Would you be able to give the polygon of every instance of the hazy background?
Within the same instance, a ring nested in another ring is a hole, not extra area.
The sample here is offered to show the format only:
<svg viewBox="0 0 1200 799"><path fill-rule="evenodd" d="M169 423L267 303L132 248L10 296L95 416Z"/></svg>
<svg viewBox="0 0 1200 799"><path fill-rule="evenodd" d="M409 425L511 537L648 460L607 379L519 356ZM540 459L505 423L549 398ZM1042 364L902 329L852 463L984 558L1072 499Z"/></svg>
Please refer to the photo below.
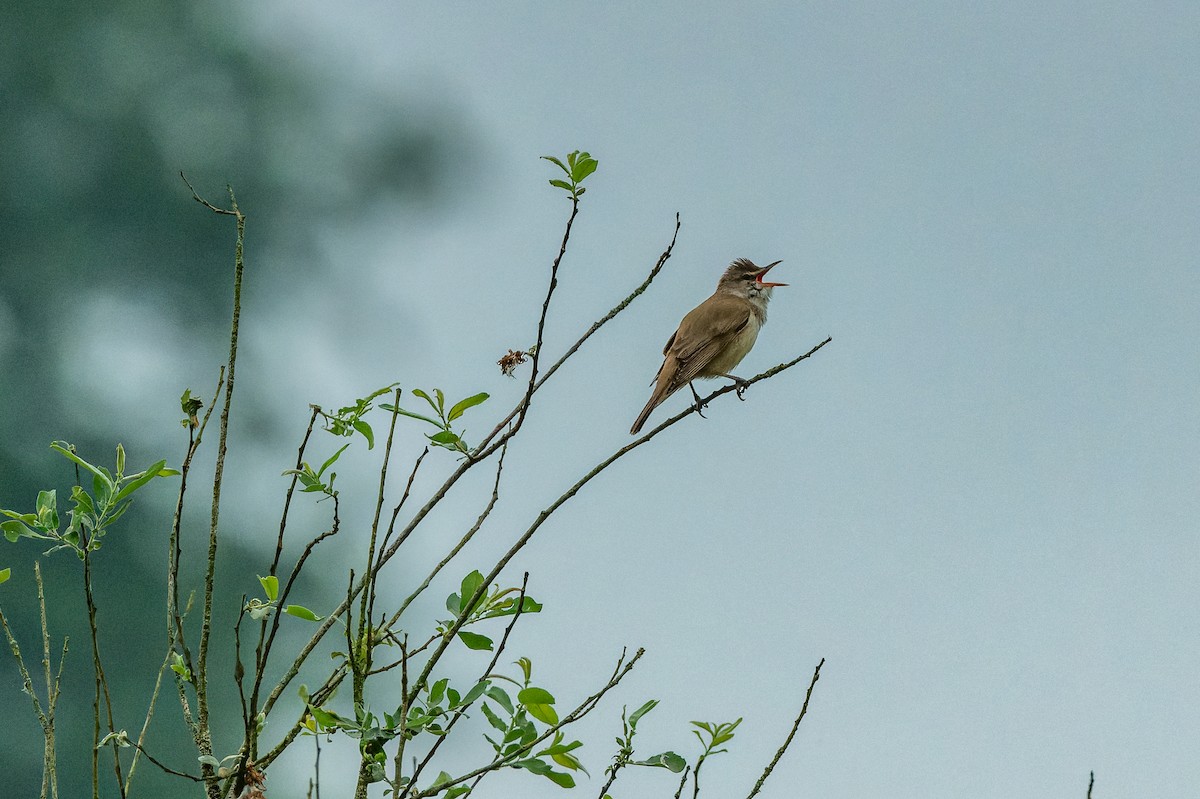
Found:
<svg viewBox="0 0 1200 799"><path fill-rule="evenodd" d="M100 7L69 1L20 5L0 32L0 506L27 509L39 487L70 488L71 472L46 446L61 437L101 463L122 440L135 466L184 454L177 399L185 386L210 399L226 342L233 226L196 205L176 175L182 168L214 203L231 182L249 219L240 367L223 518L231 537L218 575L234 595L257 590L309 401L335 408L388 383L494 396L467 417L468 437L487 431L522 391L493 365L509 347L527 347L568 206L540 155L587 148L598 160L562 272L545 351L553 357L645 276L683 216L675 257L650 291L539 395L523 441L508 454L504 499L482 534L409 617L416 638L464 572L487 565L577 476L624 442L672 329L734 257L783 261L770 321L741 371L748 376L834 337L812 360L673 429L595 481L544 528L505 575L547 604L516 633L508 652L535 658L535 678L569 707L601 685L623 645L650 651L619 692L578 729L593 778L574 793L598 792L623 703L663 702L643 723L640 753L695 752L687 721L745 718L730 752L705 765L705 795L743 796L786 733L816 661L828 658L809 715L764 796L1082 797L1094 768L1099 796L1190 797L1199 781L1198 476L1200 9L1194 3L606 4L201 3L127 2ZM166 637L158 611L172 484L156 486L98 554L101 623L124 728L137 729ZM73 636L59 729L63 795L87 791L91 680L76 560L62 553L46 560L54 633ZM378 454L356 447L339 479L347 522L298 602L331 607L348 565L359 565ZM1 768L15 797L37 793L41 736L8 657L0 658ZM486 501L482 472L389 568L400 588L462 532ZM30 541L0 547L14 574L0 598L35 661ZM160 699L152 748L175 767L196 771L174 697ZM520 772L483 783L483 796L561 796L549 781ZM302 795L308 747L270 772L271 795ZM672 796L675 782L659 772L620 780L614 796ZM197 555L208 511L197 493L184 545ZM159 795L167 783L144 762L134 795ZM333 751L322 765L326 795L345 794ZM418 487L434 486L454 462L438 451ZM407 427L397 455L406 465L419 449L420 429ZM297 518L297 537L321 531L327 508ZM217 736L222 755L237 745L233 729ZM651 419L684 407L681 394Z"/></svg>

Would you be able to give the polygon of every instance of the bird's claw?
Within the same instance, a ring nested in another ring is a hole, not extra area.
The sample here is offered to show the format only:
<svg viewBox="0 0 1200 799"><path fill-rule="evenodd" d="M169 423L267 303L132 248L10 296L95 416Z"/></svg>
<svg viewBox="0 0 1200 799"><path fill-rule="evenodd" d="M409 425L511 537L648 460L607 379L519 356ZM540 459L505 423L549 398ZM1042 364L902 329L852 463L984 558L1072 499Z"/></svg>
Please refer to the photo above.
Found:
<svg viewBox="0 0 1200 799"><path fill-rule="evenodd" d="M735 383L735 393L739 400L745 401L745 397L744 395L749 386L747 381L742 380Z"/></svg>
<svg viewBox="0 0 1200 799"><path fill-rule="evenodd" d="M703 413L703 409L708 405L700 397L691 383L689 383L689 387L692 391L695 403L694 406L697 413L701 418L707 418Z"/></svg>

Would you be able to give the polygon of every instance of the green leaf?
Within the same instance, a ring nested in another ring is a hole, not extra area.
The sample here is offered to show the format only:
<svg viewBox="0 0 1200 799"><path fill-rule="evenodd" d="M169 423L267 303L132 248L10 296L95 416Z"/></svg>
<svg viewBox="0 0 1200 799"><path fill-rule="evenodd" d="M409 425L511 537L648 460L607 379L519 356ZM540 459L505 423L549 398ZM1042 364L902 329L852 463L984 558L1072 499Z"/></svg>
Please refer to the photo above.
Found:
<svg viewBox="0 0 1200 799"><path fill-rule="evenodd" d="M50 445L51 449L59 452L72 461L88 470L98 477L105 480L108 487L111 489L112 485L112 480L100 469L85 461L74 453L69 450L70 443L57 441Z"/></svg>
<svg viewBox="0 0 1200 799"><path fill-rule="evenodd" d="M476 684L467 694L457 701L452 703L452 707L459 707L466 706L471 704L481 697L489 686L489 681L483 680Z"/></svg>
<svg viewBox="0 0 1200 799"><path fill-rule="evenodd" d="M534 704L554 704L556 700L549 692L541 688L535 687L527 687L520 691L518 695L518 701L523 704L527 705Z"/></svg>
<svg viewBox="0 0 1200 799"><path fill-rule="evenodd" d="M551 758L559 765L573 771L580 770L587 774L587 770L575 756L565 753L552 753Z"/></svg>
<svg viewBox="0 0 1200 799"><path fill-rule="evenodd" d="M341 726L346 726L346 720L341 718L337 713L330 712L316 706L308 705L308 711L319 725L326 728Z"/></svg>
<svg viewBox="0 0 1200 799"><path fill-rule="evenodd" d="M40 538L44 537L37 534L30 528L20 521L11 520L0 523L0 528L8 540L15 543L20 537Z"/></svg>
<svg viewBox="0 0 1200 799"><path fill-rule="evenodd" d="M486 694L504 709L511 716L514 712L514 706L511 699L505 691L498 686L493 685L486 690Z"/></svg>
<svg viewBox="0 0 1200 799"><path fill-rule="evenodd" d="M628 719L628 724L631 729L634 729L641 718L655 708L660 700L650 700L631 714Z"/></svg>
<svg viewBox="0 0 1200 799"><path fill-rule="evenodd" d="M498 717L496 713L485 703L481 707L483 713L492 727L501 732L505 732L508 728L508 725Z"/></svg>
<svg viewBox="0 0 1200 799"><path fill-rule="evenodd" d="M451 431L444 430L438 433L426 436L434 443L440 445L452 445L459 441L459 436Z"/></svg>
<svg viewBox="0 0 1200 799"><path fill-rule="evenodd" d="M202 755L197 757L198 762L203 765L207 765L216 768L220 768L220 762L213 755Z"/></svg>
<svg viewBox="0 0 1200 799"><path fill-rule="evenodd" d="M453 421L462 416L465 411L470 408L478 405L489 399L489 394L482 392L462 400L461 400L452 407L447 417L448 421Z"/></svg>
<svg viewBox="0 0 1200 799"><path fill-rule="evenodd" d="M571 173L568 169L558 158L551 156L541 156L541 159L546 160L556 165L566 173L569 175Z"/></svg>
<svg viewBox="0 0 1200 799"><path fill-rule="evenodd" d="M368 444L368 449L373 449L374 441L373 431L369 424L360 419L354 421L353 424L354 429L364 436Z"/></svg>
<svg viewBox="0 0 1200 799"><path fill-rule="evenodd" d="M567 744L562 743L563 737L563 732L559 731L555 733L554 744L536 753L539 757L543 756L569 752L582 746L582 742L577 741Z"/></svg>
<svg viewBox="0 0 1200 799"><path fill-rule="evenodd" d="M170 667L180 678L187 682L192 682L192 677L191 672L187 667L180 653L176 652L172 654L172 660Z"/></svg>
<svg viewBox="0 0 1200 799"><path fill-rule="evenodd" d="M526 657L520 657L515 663L522 669L524 676L524 681L527 685L531 677L532 663L530 659Z"/></svg>
<svg viewBox="0 0 1200 799"><path fill-rule="evenodd" d="M484 585L484 578L479 570L474 570L465 576L461 582L460 589L460 602L458 612L460 614L466 611L468 604L474 596L477 591Z"/></svg>
<svg viewBox="0 0 1200 799"><path fill-rule="evenodd" d="M432 408L437 414L441 415L438 405L427 393L420 389L413 389L412 392L414 395L424 399Z"/></svg>
<svg viewBox="0 0 1200 799"><path fill-rule="evenodd" d="M550 179L548 182L553 186L563 189L569 192L574 190L571 184L560 179Z"/></svg>
<svg viewBox="0 0 1200 799"><path fill-rule="evenodd" d="M84 513L91 515L95 513L95 511L92 499L80 485L72 486L71 499L76 505L78 510Z"/></svg>
<svg viewBox="0 0 1200 799"><path fill-rule="evenodd" d="M116 510L109 514L109 515L105 522L105 528L109 527L126 512L131 505L132 501L127 499ZM104 529L97 529L97 533L98 535L102 533ZM112 504L117 505L115 499Z"/></svg>
<svg viewBox="0 0 1200 799"><path fill-rule="evenodd" d="M158 476L159 471L165 466L165 459L156 463L144 472L136 476L132 477L130 482L124 485L113 499L111 504L115 504L128 497L151 480Z"/></svg>
<svg viewBox="0 0 1200 799"><path fill-rule="evenodd" d="M312 611L300 605L291 604L284 608L284 612L307 621L314 622L320 621L323 617L316 614Z"/></svg>
<svg viewBox="0 0 1200 799"><path fill-rule="evenodd" d="M119 476L124 474L125 460L125 452L122 444L118 443L116 450L116 471L118 476Z"/></svg>
<svg viewBox="0 0 1200 799"><path fill-rule="evenodd" d="M684 758L673 752L668 751L651 757L645 760L639 761L634 761L634 765L665 768L674 773L681 773L686 766L686 762Z"/></svg>
<svg viewBox="0 0 1200 799"><path fill-rule="evenodd" d="M96 474L93 478L93 495L97 504L101 507L108 505L112 491L112 485L103 474Z"/></svg>
<svg viewBox="0 0 1200 799"><path fill-rule="evenodd" d="M465 631L459 631L458 636L469 649L484 651L490 651L494 648L492 639L485 636Z"/></svg>
<svg viewBox="0 0 1200 799"><path fill-rule="evenodd" d="M442 426L440 422L427 416L406 410L390 404L384 404L380 406L382 409L390 412L393 411L400 415L421 420L438 427Z"/></svg>
<svg viewBox="0 0 1200 799"><path fill-rule="evenodd" d="M58 526L56 498L56 490L43 490L38 492L36 503L36 508L38 520L45 526L56 530ZM48 522L50 518L54 519L52 523Z"/></svg>
<svg viewBox="0 0 1200 799"><path fill-rule="evenodd" d="M597 159L585 158L576 163L572 170L571 178L577 183L581 182L596 170L598 163Z"/></svg>
<svg viewBox="0 0 1200 799"><path fill-rule="evenodd" d="M512 763L513 767L526 769L535 774L544 775L551 771L551 767L545 762L535 758L529 758L516 761Z"/></svg>
<svg viewBox="0 0 1200 799"><path fill-rule="evenodd" d="M275 601L278 596L278 578L274 575L258 576L258 579L262 585L266 595L269 601Z"/></svg>
<svg viewBox="0 0 1200 799"><path fill-rule="evenodd" d="M437 705L445 695L445 692L449 682L446 677L435 682L430 688L428 702L432 705Z"/></svg>
<svg viewBox="0 0 1200 799"><path fill-rule="evenodd" d="M548 725L554 725L558 723L559 718L552 705L540 703L525 703L525 706L531 716L540 721Z"/></svg>
<svg viewBox="0 0 1200 799"><path fill-rule="evenodd" d="M317 472L318 479L334 462L336 462L340 456L351 444L347 443L333 454L330 458L325 461Z"/></svg>
<svg viewBox="0 0 1200 799"><path fill-rule="evenodd" d="M461 612L461 601L458 593L451 593L446 600L446 607L448 611L456 616Z"/></svg>
<svg viewBox="0 0 1200 799"><path fill-rule="evenodd" d="M107 745L110 741L115 742L120 748L126 748L131 745L126 730L110 732L101 739L95 748L99 749Z"/></svg>
<svg viewBox="0 0 1200 799"><path fill-rule="evenodd" d="M1 584L9 580L11 576L11 567L0 570L0 584Z"/></svg>

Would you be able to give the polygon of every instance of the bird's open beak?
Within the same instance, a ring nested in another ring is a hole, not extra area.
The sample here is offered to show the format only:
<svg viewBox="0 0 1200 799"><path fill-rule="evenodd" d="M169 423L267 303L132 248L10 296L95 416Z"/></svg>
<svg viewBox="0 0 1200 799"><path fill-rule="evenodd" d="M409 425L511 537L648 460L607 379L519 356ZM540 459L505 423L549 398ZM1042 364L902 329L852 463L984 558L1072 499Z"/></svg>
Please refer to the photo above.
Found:
<svg viewBox="0 0 1200 799"><path fill-rule="evenodd" d="M763 268L757 275L755 279L759 286L766 287L781 287L789 285L785 283L769 282L764 282L763 279L772 268L783 261L776 261Z"/></svg>

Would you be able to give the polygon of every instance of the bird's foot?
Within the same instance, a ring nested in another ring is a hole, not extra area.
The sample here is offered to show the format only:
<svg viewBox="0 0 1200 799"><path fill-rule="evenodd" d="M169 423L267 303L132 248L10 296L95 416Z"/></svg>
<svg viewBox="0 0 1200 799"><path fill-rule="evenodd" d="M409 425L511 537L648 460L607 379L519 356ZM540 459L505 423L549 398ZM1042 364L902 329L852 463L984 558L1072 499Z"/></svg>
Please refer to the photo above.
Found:
<svg viewBox="0 0 1200 799"><path fill-rule="evenodd" d="M736 376L727 374L726 377L734 382L736 396L742 401L746 401L744 395L750 384L749 381Z"/></svg>
<svg viewBox="0 0 1200 799"><path fill-rule="evenodd" d="M703 413L703 409L708 405L702 401L695 389L693 384L689 383L689 387L692 391L695 402L695 408L698 415L702 418L706 418Z"/></svg>

